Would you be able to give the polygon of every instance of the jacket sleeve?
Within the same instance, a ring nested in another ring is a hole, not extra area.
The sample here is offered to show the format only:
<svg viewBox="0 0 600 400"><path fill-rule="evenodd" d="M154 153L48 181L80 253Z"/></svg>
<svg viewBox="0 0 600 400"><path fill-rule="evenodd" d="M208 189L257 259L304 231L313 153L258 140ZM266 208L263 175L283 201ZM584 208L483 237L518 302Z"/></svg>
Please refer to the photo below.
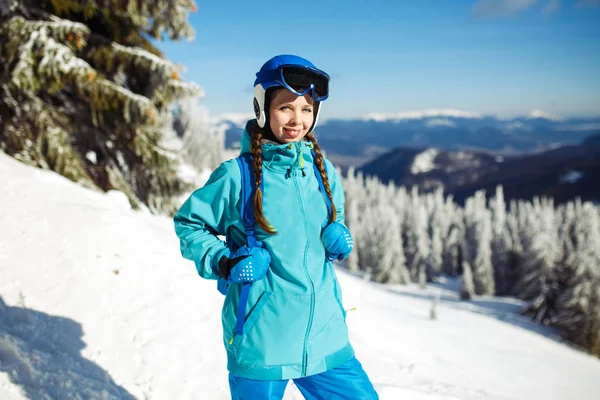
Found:
<svg viewBox="0 0 600 400"><path fill-rule="evenodd" d="M228 227L239 219L239 212L236 207L240 197L241 185L241 179L236 159L224 162L213 172L205 185L191 194L175 215L173 219L176 233L180 240L180 248L182 256L187 259L194 261L199 275L207 279L218 279L218 261L227 250L225 243L216 236L225 235Z"/></svg>
<svg viewBox="0 0 600 400"><path fill-rule="evenodd" d="M326 166L329 180L332 193L333 201L335 205L337 214L336 221L344 225L345 219L344 215L345 197L342 182L337 170L331 162L327 159L325 159Z"/></svg>

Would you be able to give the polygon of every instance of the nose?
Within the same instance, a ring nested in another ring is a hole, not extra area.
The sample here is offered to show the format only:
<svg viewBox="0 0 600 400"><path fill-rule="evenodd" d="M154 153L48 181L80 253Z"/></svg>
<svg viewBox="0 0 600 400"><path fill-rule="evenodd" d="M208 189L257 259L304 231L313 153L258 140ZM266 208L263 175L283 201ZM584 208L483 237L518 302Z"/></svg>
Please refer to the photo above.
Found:
<svg viewBox="0 0 600 400"><path fill-rule="evenodd" d="M289 122L293 126L301 124L302 119L301 118L301 110L298 110L292 114L292 116Z"/></svg>

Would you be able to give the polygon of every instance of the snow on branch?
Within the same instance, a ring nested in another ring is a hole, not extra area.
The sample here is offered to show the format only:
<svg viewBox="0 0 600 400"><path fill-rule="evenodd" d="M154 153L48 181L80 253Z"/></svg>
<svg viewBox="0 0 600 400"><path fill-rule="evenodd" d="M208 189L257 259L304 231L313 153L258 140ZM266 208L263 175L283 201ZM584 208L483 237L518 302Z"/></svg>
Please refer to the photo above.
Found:
<svg viewBox="0 0 600 400"><path fill-rule="evenodd" d="M204 97L205 95L204 90L198 85L192 82L186 82L175 79L170 79L164 89L155 91L153 98L153 101L160 101L168 104L176 99L182 99L192 97Z"/></svg>
<svg viewBox="0 0 600 400"><path fill-rule="evenodd" d="M14 21L14 23L21 24L21 32L25 32L29 35L8 60L18 57L18 61L11 75L11 82L18 88L26 91L35 92L41 89L48 91L55 90L69 83L84 79L89 79L90 74L96 75L94 69L86 62L77 57L69 47L60 43L50 36L48 27L46 23L20 23L23 21ZM67 32L57 28L55 32L59 36ZM35 26L38 30L30 30Z"/></svg>
<svg viewBox="0 0 600 400"><path fill-rule="evenodd" d="M156 111L153 105L149 99L141 95L136 94L107 80L98 80L92 88L92 100L91 105L94 112L94 122L97 126L100 121L98 118L97 111L102 111L117 108L122 108L124 118L126 122L132 122L134 117L141 117L146 116L153 120L156 118ZM131 115L133 110L136 115Z"/></svg>
<svg viewBox="0 0 600 400"><path fill-rule="evenodd" d="M63 42L74 42L74 45L79 49L86 45L86 39L89 35L90 31L88 27L81 23L59 18L55 16L51 16L49 21L38 20L34 21L29 21L20 16L16 16L6 23L6 28L11 34L13 40L26 40L31 34L45 30L49 36L58 41ZM14 37L14 32L18 32L18 37Z"/></svg>
<svg viewBox="0 0 600 400"><path fill-rule="evenodd" d="M193 0L156 0L143 2L140 11L140 16L153 22L148 32L156 38L161 38L161 32L165 31L171 39L176 40L183 38L187 38L189 40L193 40L194 36L194 31L188 23L188 11L195 12L198 8ZM129 4L137 2L135 0L129 0Z"/></svg>
<svg viewBox="0 0 600 400"><path fill-rule="evenodd" d="M175 74L179 74L179 67L173 63L138 47L132 47L124 46L113 42L108 46L100 46L91 49L89 54L92 59L108 63L110 57L110 64L116 64L116 69L120 68L122 64L132 64L139 68L147 69L153 72L157 72L162 75L165 79L171 78Z"/></svg>

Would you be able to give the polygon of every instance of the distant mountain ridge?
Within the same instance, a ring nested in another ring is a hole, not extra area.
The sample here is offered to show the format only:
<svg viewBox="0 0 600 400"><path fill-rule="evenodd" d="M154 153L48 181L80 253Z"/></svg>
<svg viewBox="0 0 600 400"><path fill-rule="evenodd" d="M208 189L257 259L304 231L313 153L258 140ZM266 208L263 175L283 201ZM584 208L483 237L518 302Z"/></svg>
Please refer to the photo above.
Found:
<svg viewBox="0 0 600 400"><path fill-rule="evenodd" d="M333 162L343 168L353 165L360 166L384 153L400 146L421 149L432 147L448 150L472 150L504 155L511 155L542 151L566 145L579 143L587 137L595 133L600 133L600 117L559 119L538 110L533 111L528 115L508 119L457 110L427 110L420 112L410 112L394 114L371 114L364 118L351 120L331 119L319 124L316 134L322 147ZM251 115L230 115L229 120L226 116L217 123L227 124L226 137L226 147L233 147L240 140L244 125L240 121L251 118Z"/></svg>
<svg viewBox="0 0 600 400"><path fill-rule="evenodd" d="M479 189L485 189L488 194L493 194L497 185L503 185L505 197L509 199L530 199L536 196L550 196L559 204L577 197L596 202L600 201L600 134L586 138L580 145L569 145L538 153L513 156L501 156L472 151L449 151L436 148L423 149L405 148L397 148L384 154L359 168L364 174L377 176L384 182L394 181L398 185L411 187L415 185L422 191L429 191L439 187L444 187L444 192L452 194L459 204Z"/></svg>

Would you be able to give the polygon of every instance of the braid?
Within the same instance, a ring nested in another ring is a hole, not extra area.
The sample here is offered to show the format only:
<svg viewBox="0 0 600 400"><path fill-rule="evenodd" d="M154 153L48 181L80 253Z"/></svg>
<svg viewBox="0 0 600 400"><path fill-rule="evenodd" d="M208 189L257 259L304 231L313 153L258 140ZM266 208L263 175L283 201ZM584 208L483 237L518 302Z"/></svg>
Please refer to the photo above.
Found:
<svg viewBox="0 0 600 400"><path fill-rule="evenodd" d="M263 195L261 190L262 176L262 152L261 145L262 133L258 128L251 135L251 150L253 157L253 164L256 182L256 189L254 197L254 213L256 221L261 228L268 234L275 234L276 230L272 227L263 214Z"/></svg>
<svg viewBox="0 0 600 400"><path fill-rule="evenodd" d="M331 203L332 213L331 211L330 223L336 221L337 217L337 213L332 194L325 166L323 157L315 136L311 133L309 133L304 137L308 140L313 144L315 150L316 156L315 162L320 173L326 193Z"/></svg>

